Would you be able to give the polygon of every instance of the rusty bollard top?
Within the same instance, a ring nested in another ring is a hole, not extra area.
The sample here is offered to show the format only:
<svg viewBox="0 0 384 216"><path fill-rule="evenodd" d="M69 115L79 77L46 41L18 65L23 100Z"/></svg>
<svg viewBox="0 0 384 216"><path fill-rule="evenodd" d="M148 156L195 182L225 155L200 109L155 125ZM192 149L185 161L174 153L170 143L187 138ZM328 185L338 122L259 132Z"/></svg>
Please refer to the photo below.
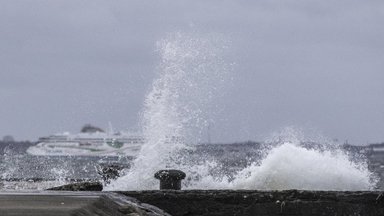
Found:
<svg viewBox="0 0 384 216"><path fill-rule="evenodd" d="M173 190L181 190L181 180L185 178L186 176L187 175L183 172L179 170L175 170L169 169L171 170L161 170L155 173L154 177L160 180L160 190L168 190L166 189Z"/></svg>

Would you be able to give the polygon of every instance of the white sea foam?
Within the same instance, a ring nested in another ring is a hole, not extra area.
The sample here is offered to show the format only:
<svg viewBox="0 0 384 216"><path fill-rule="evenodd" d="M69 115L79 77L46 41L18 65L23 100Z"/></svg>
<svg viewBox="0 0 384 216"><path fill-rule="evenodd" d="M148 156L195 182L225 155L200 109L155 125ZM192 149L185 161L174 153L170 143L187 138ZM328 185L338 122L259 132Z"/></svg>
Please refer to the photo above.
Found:
<svg viewBox="0 0 384 216"><path fill-rule="evenodd" d="M237 173L230 180L224 176L218 178L209 171L215 168L215 163L206 163L201 165L198 169L201 173L198 179L187 180L187 183L184 185L185 189L227 189L272 190L303 189L301 190L374 190L377 182L377 177L368 169L368 165L363 158L355 158L351 160L350 156L335 146L328 146L331 144L326 142L322 144L317 141L309 141L305 139L302 133L289 127L277 136L279 139L268 139L271 140L281 140L278 142L270 143L266 143L267 146L261 156L264 157L261 161L254 162ZM303 142L309 143L313 142L319 144L314 146L311 145L304 147ZM192 165L189 167L196 170L196 166ZM323 136L318 136L323 140Z"/></svg>
<svg viewBox="0 0 384 216"><path fill-rule="evenodd" d="M371 173L364 162L356 163L350 161L347 155L340 151L321 151L313 149L310 150L293 143L283 143L283 144L271 150L265 159L259 165L253 164L240 172L236 175L235 180L231 183L231 187L235 189L251 189L274 190L294 189L315 190L372 190L375 182Z"/></svg>

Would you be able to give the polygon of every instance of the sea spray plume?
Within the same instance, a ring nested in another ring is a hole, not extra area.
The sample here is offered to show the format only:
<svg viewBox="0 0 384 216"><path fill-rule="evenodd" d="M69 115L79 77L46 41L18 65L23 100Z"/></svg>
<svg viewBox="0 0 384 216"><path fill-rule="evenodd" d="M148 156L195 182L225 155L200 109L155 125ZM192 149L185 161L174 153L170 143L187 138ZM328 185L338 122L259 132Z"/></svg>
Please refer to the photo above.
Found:
<svg viewBox="0 0 384 216"><path fill-rule="evenodd" d="M203 129L204 131L208 123L207 112L210 108L212 99L219 94L227 79L230 65L223 60L223 51L226 47L223 38L217 35L205 35L178 33L174 33L157 43L158 51L161 57L161 62L157 70L157 77L153 82L151 91L146 96L141 117L141 123L146 141L142 148L131 169L127 174L108 185L106 190L119 190L158 189L158 183L153 176L156 171L166 168L176 168L181 169L191 176L190 180L199 179L195 174L198 167L188 164L187 155L182 155L180 150L188 148L186 144L198 141Z"/></svg>
<svg viewBox="0 0 384 216"><path fill-rule="evenodd" d="M351 161L348 156L342 151L335 148L329 149L325 147L305 147L304 143L308 143L309 141L300 131L295 130L291 127L283 130L282 134L278 136L279 143L275 143L274 147L268 152L260 164L253 164L238 173L234 180L231 184L233 189L252 189L275 190L293 189L316 190L370 190L374 189L377 180L374 176L368 169L366 161ZM311 140L311 142L319 144L325 138L319 141L315 140ZM271 139L276 141L276 137Z"/></svg>
<svg viewBox="0 0 384 216"><path fill-rule="evenodd" d="M281 145L285 143L294 143L303 147L311 149L315 149L321 151L327 150L331 151L335 151L340 149L341 145L336 141L330 139L317 130L312 128L303 128L296 126L292 125L283 128L279 131L272 133L265 141L265 147L270 149L277 146Z"/></svg>

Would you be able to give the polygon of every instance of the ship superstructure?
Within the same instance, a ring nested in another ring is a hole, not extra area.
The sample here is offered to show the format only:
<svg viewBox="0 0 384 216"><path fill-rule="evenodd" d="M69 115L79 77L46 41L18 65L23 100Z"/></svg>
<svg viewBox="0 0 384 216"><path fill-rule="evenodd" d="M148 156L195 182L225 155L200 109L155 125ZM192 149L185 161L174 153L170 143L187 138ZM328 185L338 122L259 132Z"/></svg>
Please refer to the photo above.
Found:
<svg viewBox="0 0 384 216"><path fill-rule="evenodd" d="M28 148L27 153L32 155L65 156L70 155L99 156L108 155L113 156L120 155L135 156L138 152L145 141L141 135L129 133L117 132L118 133L105 132L101 130L88 131L82 130L83 132L77 134L63 133L39 138L38 143L35 145Z"/></svg>

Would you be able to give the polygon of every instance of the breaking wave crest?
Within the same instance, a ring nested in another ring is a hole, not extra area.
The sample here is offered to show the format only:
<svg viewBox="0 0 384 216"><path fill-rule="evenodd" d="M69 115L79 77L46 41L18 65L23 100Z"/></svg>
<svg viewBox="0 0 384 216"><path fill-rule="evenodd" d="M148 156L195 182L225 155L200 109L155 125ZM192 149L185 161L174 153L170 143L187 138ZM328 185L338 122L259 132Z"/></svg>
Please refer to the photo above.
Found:
<svg viewBox="0 0 384 216"><path fill-rule="evenodd" d="M307 149L291 143L285 143L270 151L266 158L262 160L261 165L253 164L239 172L231 184L232 188L237 189L283 190L290 189L315 190L373 190L375 182L371 173L368 169L365 163L353 163L346 154L341 151L334 152L326 151L321 152L314 149Z"/></svg>

